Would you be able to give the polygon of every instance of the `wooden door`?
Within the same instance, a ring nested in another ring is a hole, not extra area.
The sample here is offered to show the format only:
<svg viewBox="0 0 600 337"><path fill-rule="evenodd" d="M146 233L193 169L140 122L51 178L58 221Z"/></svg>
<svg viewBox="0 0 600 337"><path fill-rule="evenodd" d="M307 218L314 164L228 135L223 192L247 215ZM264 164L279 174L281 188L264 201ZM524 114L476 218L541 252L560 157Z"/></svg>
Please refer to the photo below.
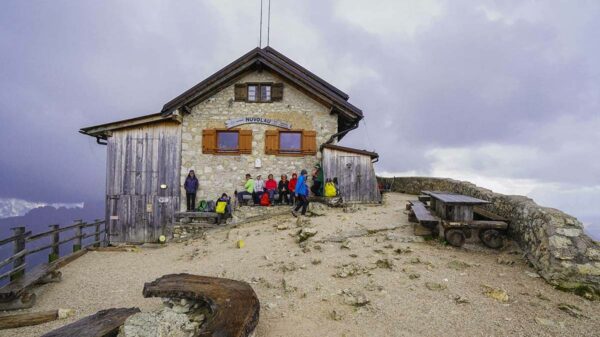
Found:
<svg viewBox="0 0 600 337"><path fill-rule="evenodd" d="M360 157L354 156L338 156L336 165L338 166L342 174L338 179L340 194L345 201L362 201L361 196L363 176L362 169L360 163Z"/></svg>
<svg viewBox="0 0 600 337"><path fill-rule="evenodd" d="M125 130L116 132L109 138L107 168L107 220L110 224L110 242L129 242L133 243L156 242L159 236L170 232L174 213L179 207L180 138L177 126L157 125Z"/></svg>

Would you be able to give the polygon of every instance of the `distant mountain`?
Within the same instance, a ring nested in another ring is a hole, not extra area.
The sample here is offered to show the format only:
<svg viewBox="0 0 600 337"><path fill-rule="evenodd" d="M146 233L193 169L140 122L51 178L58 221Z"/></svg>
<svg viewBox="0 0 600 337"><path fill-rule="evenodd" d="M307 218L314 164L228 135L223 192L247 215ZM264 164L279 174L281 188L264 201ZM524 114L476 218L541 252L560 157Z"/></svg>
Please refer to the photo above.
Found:
<svg viewBox="0 0 600 337"><path fill-rule="evenodd" d="M0 220L0 239L12 236L11 227L24 226L34 234L49 230L48 225L54 224L58 224L62 226L72 224L74 219L81 219L85 221L90 221L104 218L104 201L92 201L80 204L83 207L62 207L44 206L31 209L23 215L4 218ZM28 270L40 263L47 261L49 250L47 249L27 256L26 261ZM0 260L4 260L13 254L13 243L0 246ZM45 237L28 244L28 249L38 247L49 243L50 237ZM72 251L73 240L61 246L59 255L63 256ZM26 204L21 202L17 202L7 208L12 212L24 206L28 207L35 203ZM70 230L61 233L61 238L70 237L74 236L74 230ZM0 274L8 271L13 266L10 264L0 268ZM93 236L84 240L83 245L93 242ZM0 286L6 284L7 280L0 280ZM91 226L87 233L95 229Z"/></svg>
<svg viewBox="0 0 600 337"><path fill-rule="evenodd" d="M23 215L8 217L0 219L0 238L6 237L11 233L10 228L17 226L25 226L34 233L44 231L48 229L48 225L55 224L65 225L72 224L74 219L82 219L85 221L104 218L104 209L105 205L103 201L91 201L82 203L81 204L82 207L62 207L44 206L31 209ZM23 205L21 202L15 205Z"/></svg>
<svg viewBox="0 0 600 337"><path fill-rule="evenodd" d="M20 216L24 215L29 211L33 209L42 207L47 206L51 206L55 208L59 208L63 207L68 208L82 208L84 207L83 203L54 203L34 202L20 199L12 198L0 198L0 219L3 218Z"/></svg>

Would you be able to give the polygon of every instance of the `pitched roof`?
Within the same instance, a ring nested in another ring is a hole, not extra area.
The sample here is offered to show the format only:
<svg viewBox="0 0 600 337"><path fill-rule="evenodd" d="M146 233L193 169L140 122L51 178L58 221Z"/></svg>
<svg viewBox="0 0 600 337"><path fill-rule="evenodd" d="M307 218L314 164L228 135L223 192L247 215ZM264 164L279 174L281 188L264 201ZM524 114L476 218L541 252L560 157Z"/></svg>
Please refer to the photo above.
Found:
<svg viewBox="0 0 600 337"><path fill-rule="evenodd" d="M170 101L164 105L162 110L163 114L169 114L181 107L194 105L206 99L216 92L230 85L238 78L247 71L263 68L267 68L281 76L318 101L332 108L332 112L341 113L347 118L353 120L360 120L363 116L361 110L348 102L348 95L269 46L263 49L256 48L247 53Z"/></svg>
<svg viewBox="0 0 600 337"><path fill-rule="evenodd" d="M271 47L255 48L165 104L160 112L135 118L82 128L81 133L96 137L105 137L111 131L137 125L167 121L180 121L181 116L174 113L178 108L184 113L188 112L190 107L199 103L221 90L229 86L247 72L259 69L269 69L288 81L314 99L331 108L331 113L338 113L338 130L345 130L363 118L362 111L347 101L349 96L345 93ZM341 139L342 135L337 138Z"/></svg>

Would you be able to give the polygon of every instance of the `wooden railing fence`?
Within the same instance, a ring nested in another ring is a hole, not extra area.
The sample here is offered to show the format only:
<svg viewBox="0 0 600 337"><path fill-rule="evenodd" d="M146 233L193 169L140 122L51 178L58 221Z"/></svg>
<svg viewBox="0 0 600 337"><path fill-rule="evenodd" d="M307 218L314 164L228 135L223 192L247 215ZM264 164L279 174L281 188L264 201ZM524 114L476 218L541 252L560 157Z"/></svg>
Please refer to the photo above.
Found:
<svg viewBox="0 0 600 337"><path fill-rule="evenodd" d="M89 224L80 220L75 220L74 224L68 226L62 227L58 225L49 225L50 230L32 235L32 231L27 231L26 227L22 226L11 228L13 232L12 236L4 239L0 239L0 246L13 242L13 255L1 261L0 262L0 268L4 267L12 262L12 269L0 274L0 281L6 278L10 278L11 283L25 275L27 266L25 258L29 255L51 248L48 257L48 263L52 262L56 260L60 257L60 246L69 242L74 241L72 248L72 254L82 249L86 249L92 246L98 247L107 243L105 220L95 220ZM36 246L32 243L47 236L51 236L51 242L40 246ZM61 239L61 233L70 230L74 230L75 234L71 237ZM83 246L82 241L89 237L94 237L94 241ZM84 228L95 227L95 231L85 235Z"/></svg>

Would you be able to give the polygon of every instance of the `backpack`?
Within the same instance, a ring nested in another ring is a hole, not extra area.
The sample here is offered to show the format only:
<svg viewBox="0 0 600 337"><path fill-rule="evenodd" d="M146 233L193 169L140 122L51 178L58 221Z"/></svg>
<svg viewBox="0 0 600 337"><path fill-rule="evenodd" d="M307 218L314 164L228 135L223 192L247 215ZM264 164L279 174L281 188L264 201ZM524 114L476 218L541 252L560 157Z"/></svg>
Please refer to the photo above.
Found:
<svg viewBox="0 0 600 337"><path fill-rule="evenodd" d="M324 187L324 196L327 197L334 197L337 195L337 191L335 186L333 182L327 182Z"/></svg>
<svg viewBox="0 0 600 337"><path fill-rule="evenodd" d="M204 212L207 206L206 200L201 200L198 205L196 211L200 212Z"/></svg>
<svg viewBox="0 0 600 337"><path fill-rule="evenodd" d="M268 193L263 193L260 199L260 205L263 206L269 206L270 204L269 196Z"/></svg>
<svg viewBox="0 0 600 337"><path fill-rule="evenodd" d="M215 212L219 214L224 214L226 210L227 204L227 202L225 201L217 201L216 208L215 207Z"/></svg>
<svg viewBox="0 0 600 337"><path fill-rule="evenodd" d="M212 200L210 200L206 202L206 206L204 211L207 212L214 212L215 210L215 202Z"/></svg>

